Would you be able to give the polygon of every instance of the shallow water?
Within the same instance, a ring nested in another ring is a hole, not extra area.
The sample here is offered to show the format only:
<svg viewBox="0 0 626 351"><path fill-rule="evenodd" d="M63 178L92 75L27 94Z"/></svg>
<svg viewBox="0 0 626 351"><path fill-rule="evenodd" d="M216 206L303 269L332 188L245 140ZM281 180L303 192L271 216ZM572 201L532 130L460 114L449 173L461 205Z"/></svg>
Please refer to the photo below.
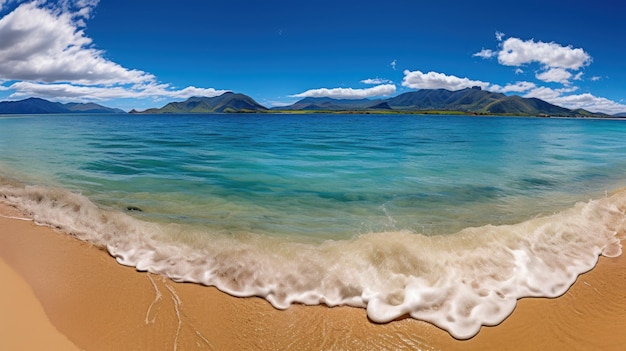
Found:
<svg viewBox="0 0 626 351"><path fill-rule="evenodd" d="M236 296L262 295L280 309L295 303L365 306L371 319L385 322L406 314L435 323L460 339L474 335L480 326L496 324L510 313L520 296L554 296L563 293L579 273L592 268L599 254L619 255L618 239L624 228L625 193L607 197L607 193L625 185L626 147L621 141L626 130L624 121L450 116L262 115L147 116L143 115L0 117L0 191L9 201L32 213L40 223L59 227L76 236L106 247L121 263L164 274L176 279L214 285Z"/></svg>

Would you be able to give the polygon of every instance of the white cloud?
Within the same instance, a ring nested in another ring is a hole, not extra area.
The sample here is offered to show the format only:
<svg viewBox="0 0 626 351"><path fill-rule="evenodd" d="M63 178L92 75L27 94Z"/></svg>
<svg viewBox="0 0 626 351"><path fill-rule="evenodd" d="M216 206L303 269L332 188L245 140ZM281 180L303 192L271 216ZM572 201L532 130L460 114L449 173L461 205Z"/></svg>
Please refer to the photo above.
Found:
<svg viewBox="0 0 626 351"><path fill-rule="evenodd" d="M595 96L589 93L566 95L562 94L576 90L576 88L562 89L552 89L544 87L540 87L531 91L523 97L533 97L538 98L553 104L571 109L576 109L581 108L593 112L602 112L613 115L614 114L624 112L626 111L626 105L604 98Z"/></svg>
<svg viewBox="0 0 626 351"><path fill-rule="evenodd" d="M569 80L572 78L572 74L568 71L562 68L551 68L546 71L536 74L536 78L542 81L547 82L555 82L565 84L569 84Z"/></svg>
<svg viewBox="0 0 626 351"><path fill-rule="evenodd" d="M509 38L502 43L501 49L498 54L498 59L499 63L509 66L518 66L534 62L538 62L548 68L559 68L577 70L591 63L591 56L582 49L569 46L564 46L554 43L535 42L533 39L525 41L518 38Z"/></svg>
<svg viewBox="0 0 626 351"><path fill-rule="evenodd" d="M361 81L361 83L373 85L388 84L393 83L393 81L387 79L381 78L375 78L371 79L366 79Z"/></svg>
<svg viewBox="0 0 626 351"><path fill-rule="evenodd" d="M423 73L420 71L414 71L404 70L404 78L402 84L403 86L415 89L437 89L458 90L475 86L479 86L484 89L488 87L490 83L475 80L471 80L467 78L461 78L451 75L447 75L443 73L433 72Z"/></svg>
<svg viewBox="0 0 626 351"><path fill-rule="evenodd" d="M597 81L601 80L602 77L598 76L593 76L589 79L591 79L591 81Z"/></svg>
<svg viewBox="0 0 626 351"><path fill-rule="evenodd" d="M498 85L493 85L489 86L488 90L494 92L504 93L515 92L523 92L531 90L536 88L536 84L531 82L523 81L521 82L517 82L513 84L507 84L506 86L502 87Z"/></svg>
<svg viewBox="0 0 626 351"><path fill-rule="evenodd" d="M396 92L396 86L393 84L384 84L373 87L364 89L342 88L327 88L313 89L294 95L290 95L290 97L296 97L300 98L309 97L327 97L339 99L358 99L379 96L387 96Z"/></svg>
<svg viewBox="0 0 626 351"><path fill-rule="evenodd" d="M397 62L398 61L394 59L390 64L390 65L394 71L396 70Z"/></svg>
<svg viewBox="0 0 626 351"><path fill-rule="evenodd" d="M103 57L103 52L92 47L92 42L78 26L74 19L75 14L39 7L36 1L21 5L0 20L0 78L12 80L25 80L49 82L69 82L79 84L99 84L140 83L154 80L154 76L143 71L128 69Z"/></svg>
<svg viewBox="0 0 626 351"><path fill-rule="evenodd" d="M524 73L524 72L525 71L520 68L516 68L514 72L516 75Z"/></svg>
<svg viewBox="0 0 626 351"><path fill-rule="evenodd" d="M483 48L480 52L473 54L474 57L480 57L484 59L490 58L495 56L498 54L492 50Z"/></svg>
<svg viewBox="0 0 626 351"><path fill-rule="evenodd" d="M228 90L221 90L198 88L192 86L179 90L172 89L168 84L150 84L142 86L129 87L119 86L112 87L96 86L82 86L65 83L49 84L21 81L13 84L7 88L15 91L9 98L39 97L59 101L74 101L78 102L93 101L103 101L115 99L132 98L136 99L149 98L177 98L184 99L194 96L204 96L209 97L221 95Z"/></svg>
<svg viewBox="0 0 626 351"><path fill-rule="evenodd" d="M517 67L514 73L519 74L524 72L519 67L527 64L536 63L541 64L541 72L536 74L536 78L545 82L556 82L568 85L572 79L579 80L582 76L581 71L575 74L571 71L577 71L591 63L592 59L590 55L581 48L574 48L571 46L565 46L552 42L548 43L540 41L530 40L522 40L518 38L511 37L503 41L504 34L500 32L496 32L496 38L499 42L498 46L498 50L483 49L479 52L472 55L486 59L497 56L500 64L508 66L513 66Z"/></svg>
<svg viewBox="0 0 626 351"><path fill-rule="evenodd" d="M217 96L227 91L207 88L188 87L180 89L158 82L155 76L147 72L128 68L104 58L104 52L95 48L91 38L86 36L84 21L92 16L93 10L100 0L60 0L54 1L37 0L22 4L0 19L0 83L8 81L17 81L8 87L1 85L0 90L12 90L11 98L20 98L34 96L61 101L97 101L127 98L187 98L191 96ZM0 5L7 4L5 0Z"/></svg>
<svg viewBox="0 0 626 351"><path fill-rule="evenodd" d="M564 93L570 93L575 91L579 88L575 87L564 88L558 89L554 89L547 87L536 87L523 96L526 97L532 97L541 99L545 101L553 103L553 101L558 101L559 98L563 96Z"/></svg>

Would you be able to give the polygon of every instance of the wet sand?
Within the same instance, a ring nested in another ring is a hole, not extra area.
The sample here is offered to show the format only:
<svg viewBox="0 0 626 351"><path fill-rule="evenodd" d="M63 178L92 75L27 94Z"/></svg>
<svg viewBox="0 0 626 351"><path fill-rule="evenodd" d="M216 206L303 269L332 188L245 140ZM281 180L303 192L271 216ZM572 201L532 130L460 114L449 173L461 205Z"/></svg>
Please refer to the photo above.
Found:
<svg viewBox="0 0 626 351"><path fill-rule="evenodd" d="M105 251L50 228L37 226L30 221L0 217L0 257L10 268L0 270L0 278L3 282L0 306L9 305L21 312L40 305L54 327L51 333L63 340L63 335L80 349L87 350L326 350L526 350L533 349L556 350L622 350L626 340L626 254L616 258L601 258L596 268L581 276L565 295L554 299L532 298L520 300L514 313L497 327L483 327L477 336L469 340L456 340L443 330L426 323L407 318L384 324L369 322L364 309L345 307L306 306L296 305L284 311L277 310L261 298L235 298L210 287L173 281L117 264ZM3 330L17 322L3 312L0 316L0 337L8 336L0 344L0 349L25 336ZM12 304L16 294L25 295L20 291L8 289L20 277L28 284L36 299L25 300L26 305ZM46 328L28 314L29 335L47 335ZM22 217L20 213L0 202L0 215ZM65 349L70 346L49 346L46 350Z"/></svg>

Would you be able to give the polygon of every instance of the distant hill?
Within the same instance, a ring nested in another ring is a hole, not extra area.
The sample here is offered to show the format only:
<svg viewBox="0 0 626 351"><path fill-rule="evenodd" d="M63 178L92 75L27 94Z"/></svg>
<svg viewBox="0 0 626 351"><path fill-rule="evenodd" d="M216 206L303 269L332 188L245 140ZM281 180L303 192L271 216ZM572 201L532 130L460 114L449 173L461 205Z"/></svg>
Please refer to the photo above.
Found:
<svg viewBox="0 0 626 351"><path fill-rule="evenodd" d="M316 98L312 97L307 97L290 106L277 108L281 110L330 110L334 111L345 110L360 110L384 108L389 109L390 107L382 102L380 100L358 99L337 99L325 97Z"/></svg>
<svg viewBox="0 0 626 351"><path fill-rule="evenodd" d="M626 112L622 112L624 113L619 113L612 115L615 117L626 117Z"/></svg>
<svg viewBox="0 0 626 351"><path fill-rule="evenodd" d="M30 98L18 101L4 101L0 102L0 114L40 114L85 113L125 113L124 110L107 107L93 103L68 103L64 104L56 102L52 102L44 99L36 98Z"/></svg>
<svg viewBox="0 0 626 351"><path fill-rule="evenodd" d="M571 110L571 116L576 117L611 117L610 115L603 113L597 113L591 112L581 108L582 109L577 109Z"/></svg>
<svg viewBox="0 0 626 351"><path fill-rule="evenodd" d="M580 109L572 110L557 106L536 98L524 98L517 96L509 96L484 90L479 87L475 87L453 91L442 89L423 89L406 93L384 100L380 99L376 100L363 99L357 100L343 100L328 98L305 98L289 106L276 108L282 110L323 110L327 111L362 110L427 111L433 110L444 111L459 111L467 113L486 114L520 115L541 116L566 116L589 117L608 116L604 114L594 113Z"/></svg>
<svg viewBox="0 0 626 351"><path fill-rule="evenodd" d="M127 112L120 109L106 107L98 104L92 103L67 103L63 105L72 112L79 113L125 113Z"/></svg>
<svg viewBox="0 0 626 351"><path fill-rule="evenodd" d="M506 96L491 102L486 105L477 105L477 112L482 112L494 114L534 115L568 116L571 115L571 110L557 106L536 98L524 98L517 96Z"/></svg>
<svg viewBox="0 0 626 351"><path fill-rule="evenodd" d="M467 111L478 111L491 104L507 98L504 94L494 93L483 90L479 88L468 88L463 90L451 91L444 89L423 89L416 91L404 93L388 100L388 104L394 109L409 110L427 110L431 109L444 110Z"/></svg>
<svg viewBox="0 0 626 351"><path fill-rule="evenodd" d="M267 108L259 104L250 97L243 94L239 94L230 92L227 92L219 96L213 97L192 97L182 102L173 102L168 104L161 108L153 108L141 112L133 110L131 113L162 114L191 114L196 113L200 114L205 113L229 113L252 112L258 112L267 111Z"/></svg>

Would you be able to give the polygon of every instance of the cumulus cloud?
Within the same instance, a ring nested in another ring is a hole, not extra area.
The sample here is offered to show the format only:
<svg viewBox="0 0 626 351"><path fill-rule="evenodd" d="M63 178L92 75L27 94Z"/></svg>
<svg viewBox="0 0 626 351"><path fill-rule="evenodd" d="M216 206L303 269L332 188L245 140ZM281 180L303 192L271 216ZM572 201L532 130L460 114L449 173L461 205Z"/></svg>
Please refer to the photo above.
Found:
<svg viewBox="0 0 626 351"><path fill-rule="evenodd" d="M475 86L479 86L484 89L488 87L490 83L476 80L471 80L467 78L460 78L453 75L447 75L443 73L433 72L424 73L420 71L414 71L404 70L404 78L402 84L403 86L415 89L437 89L458 90Z"/></svg>
<svg viewBox="0 0 626 351"><path fill-rule="evenodd" d="M154 80L154 76L139 70L128 69L103 57L103 52L92 47L92 41L78 25L75 20L76 14L57 9L53 10L39 6L38 2L22 4L0 20L0 77L10 80L24 80L48 82L68 82L80 84L103 84L140 83ZM88 12L78 12L82 18Z"/></svg>
<svg viewBox="0 0 626 351"><path fill-rule="evenodd" d="M480 52L473 54L474 57L480 57L484 59L487 59L493 57L497 55L497 53L492 50L483 48Z"/></svg>
<svg viewBox="0 0 626 351"><path fill-rule="evenodd" d="M159 83L153 74L139 70L125 67L106 58L103 51L96 48L92 40L85 34L85 20L92 17L93 10L100 0L60 0L48 2L44 0L38 0L21 4L5 16L0 19L0 82L15 81L1 90L13 90L11 98L34 96L63 101L71 99L75 101L106 100L121 98L186 98L192 96L216 96L226 91L222 90L191 87L177 89L168 84ZM7 5L5 0L0 5Z"/></svg>
<svg viewBox="0 0 626 351"><path fill-rule="evenodd" d="M569 84L569 80L572 78L572 74L568 71L562 68L552 68L543 72L536 74L536 78L542 81L547 82L555 82L565 84Z"/></svg>
<svg viewBox="0 0 626 351"><path fill-rule="evenodd" d="M591 79L591 81L597 81L601 80L602 77L598 76L593 76L589 79Z"/></svg>
<svg viewBox="0 0 626 351"><path fill-rule="evenodd" d="M511 85L510 83L503 87L499 85L490 85L488 89L489 91L502 93L517 92L523 92L528 91L537 87L535 83L524 81L522 82L517 82Z"/></svg>
<svg viewBox="0 0 626 351"><path fill-rule="evenodd" d="M541 68L540 72L536 74L536 78L545 82L555 82L568 85L572 79L578 79L582 76L582 72L573 73L590 64L592 60L591 56L581 48L575 48L571 46L565 46L552 42L548 43L532 39L528 40L524 40L513 37L503 40L504 34L500 32L496 32L496 38L498 42L498 50L483 49L472 56L488 59L497 56L499 63L506 66L512 66L517 67L515 72L518 74L524 72L518 67L534 63L539 64Z"/></svg>
<svg viewBox="0 0 626 351"><path fill-rule="evenodd" d="M559 68L577 70L588 65L591 61L591 56L582 49L569 46L563 46L553 42L547 43L539 41L529 40L524 41L518 38L509 38L502 43L501 49L498 54L498 59L499 63L509 66L518 66L534 62L538 62L547 68Z"/></svg>
<svg viewBox="0 0 626 351"><path fill-rule="evenodd" d="M361 83L373 85L388 84L393 83L393 81L387 79L381 78L375 78L371 79L366 79L361 81Z"/></svg>
<svg viewBox="0 0 626 351"><path fill-rule="evenodd" d="M514 73L516 74L520 74L524 73L524 69L523 71L522 69L518 67L518 68L515 69Z"/></svg>
<svg viewBox="0 0 626 351"><path fill-rule="evenodd" d="M327 97L339 99L358 99L379 96L387 96L396 93L396 86L393 84L384 84L364 89L342 88L327 88L313 89L294 95L290 95L290 97L304 98L307 97Z"/></svg>
<svg viewBox="0 0 626 351"><path fill-rule="evenodd" d="M390 65L394 71L396 70L397 62L398 61L394 59L390 64Z"/></svg>
<svg viewBox="0 0 626 351"><path fill-rule="evenodd" d="M159 84L153 83L146 85L133 87L115 86L82 86L65 83L50 84L22 81L13 84L7 88L15 91L9 98L21 98L35 96L45 98L50 98L59 101L74 101L78 102L95 101L102 101L116 99L132 98L136 99L149 98L176 98L185 99L194 96L202 96L211 97L220 95L228 91L226 90L216 90L212 88L198 88L192 86L179 90L172 89L168 84Z"/></svg>
<svg viewBox="0 0 626 351"><path fill-rule="evenodd" d="M614 114L624 112L626 111L626 105L601 97L597 97L589 93L564 95L578 89L574 87L563 89L553 89L545 87L539 87L527 93L524 97L535 97L556 105L565 107L571 109L576 109L581 108L593 112L603 112L609 114Z"/></svg>

